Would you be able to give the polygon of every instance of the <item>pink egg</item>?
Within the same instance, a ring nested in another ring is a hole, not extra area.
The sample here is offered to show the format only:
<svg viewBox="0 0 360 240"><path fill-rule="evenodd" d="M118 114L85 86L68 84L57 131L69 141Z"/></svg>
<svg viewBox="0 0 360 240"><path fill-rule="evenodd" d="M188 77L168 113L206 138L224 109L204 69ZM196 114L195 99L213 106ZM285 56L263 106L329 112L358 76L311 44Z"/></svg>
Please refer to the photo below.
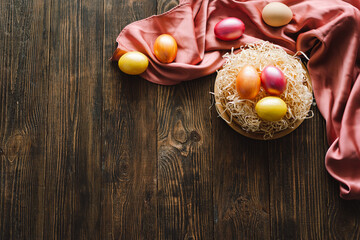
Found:
<svg viewBox="0 0 360 240"><path fill-rule="evenodd" d="M276 67L274 66L269 65L262 70L261 75L261 81L262 85L267 92L272 95L279 95L285 91L286 87L287 81L282 71Z"/></svg>
<svg viewBox="0 0 360 240"><path fill-rule="evenodd" d="M215 36L220 39L226 41L230 41L235 40L241 37L245 30L245 26L243 22L239 19L234 17L229 17L222 20L217 23L214 29Z"/></svg>

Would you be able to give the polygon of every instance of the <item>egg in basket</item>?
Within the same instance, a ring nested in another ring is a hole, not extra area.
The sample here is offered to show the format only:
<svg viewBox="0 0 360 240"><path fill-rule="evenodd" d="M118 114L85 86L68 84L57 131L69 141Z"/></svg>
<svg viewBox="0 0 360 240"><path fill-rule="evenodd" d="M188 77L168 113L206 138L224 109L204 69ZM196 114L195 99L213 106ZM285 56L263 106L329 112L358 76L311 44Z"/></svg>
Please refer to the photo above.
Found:
<svg viewBox="0 0 360 240"><path fill-rule="evenodd" d="M287 54L285 50L278 46L268 42L260 42L244 46L236 53L232 52L225 55L226 61L220 70L218 70L214 88L215 104L218 113L234 130L245 136L255 139L266 140L275 139L286 135L294 130L307 118L313 116L310 110L313 100L312 88L309 75L306 68L298 57Z"/></svg>

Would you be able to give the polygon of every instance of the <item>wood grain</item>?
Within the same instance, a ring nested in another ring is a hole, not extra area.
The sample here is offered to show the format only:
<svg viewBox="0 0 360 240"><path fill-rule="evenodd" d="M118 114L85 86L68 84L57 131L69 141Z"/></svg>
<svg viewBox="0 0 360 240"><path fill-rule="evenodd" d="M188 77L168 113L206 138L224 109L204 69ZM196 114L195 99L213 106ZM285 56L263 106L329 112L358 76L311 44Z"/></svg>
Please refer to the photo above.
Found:
<svg viewBox="0 0 360 240"><path fill-rule="evenodd" d="M212 156L211 113L209 109L211 102L210 89L211 79L206 78L172 87L159 86L158 95L158 199L159 239L211 239L213 235L213 213L212 190Z"/></svg>
<svg viewBox="0 0 360 240"><path fill-rule="evenodd" d="M45 190L44 181L46 153L45 145L47 110L46 104L48 87L47 83L49 58L48 54L49 28L49 6L46 1L38 0L28 2L16 1L0 1L0 150L0 239L42 239L44 224L44 198Z"/></svg>
<svg viewBox="0 0 360 240"><path fill-rule="evenodd" d="M271 239L359 239L359 231L354 229L359 229L359 202L341 200L338 196L338 183L333 180L327 173L324 164L324 158L328 147L326 139L325 127L325 123L318 110L314 108L314 118L307 120L296 130L288 136L270 143L268 151L269 160L270 198L271 220Z"/></svg>
<svg viewBox="0 0 360 240"><path fill-rule="evenodd" d="M115 49L114 41L123 27L134 21L154 14L156 10L156 2L147 0L131 1L125 1L105 0L105 30L104 55L103 84L102 132L103 136L102 149L102 188L101 211L101 236L105 239L156 239L156 187L157 183L156 176L156 169L157 163L156 120L157 108L156 103L157 89L156 85L149 83L136 76L129 76L121 73L116 64L106 61Z"/></svg>
<svg viewBox="0 0 360 240"><path fill-rule="evenodd" d="M78 135L76 140L77 148L75 171L75 192L74 205L75 211L73 223L74 226L72 239L100 239L101 193L101 146L102 142L101 127L102 121L101 116L103 95L102 97L102 71L104 62L103 55L103 44L104 38L103 34L104 28L104 7L102 1L86 0L82 0L79 15L79 26L81 30L79 36L79 50L78 54L79 60L79 65L78 69L79 77L78 92L79 96L78 101L79 106Z"/></svg>
<svg viewBox="0 0 360 240"><path fill-rule="evenodd" d="M102 53L103 37L101 33L103 28L103 4L99 1L82 0L84 1L51 1L51 19L50 62L48 116L46 177L45 181L47 193L45 199L47 207L45 217L46 229L44 239L82 239L99 238L101 173L101 117L102 91Z"/></svg>
<svg viewBox="0 0 360 240"><path fill-rule="evenodd" d="M320 153L324 148L324 143L321 144L312 142L310 137L306 137L305 128L311 126L311 120L306 120L298 129L288 136L271 143L268 153L269 157L270 185L270 198L272 214L272 237L276 239L278 238L285 239L323 239L324 236L318 236L319 225L321 217L317 209L311 208L313 202L307 202L308 198L309 189L318 186L318 184L314 185L314 182L308 182L308 178L318 166L315 157L311 153L311 148L316 147ZM316 195L311 196L312 201L317 201L317 207L324 205L323 194L319 194L322 189L313 189L319 191ZM316 176L311 176L313 180L321 181L321 175ZM322 134L322 132L314 131L313 134ZM311 191L313 195L316 191ZM306 227L311 225L311 229ZM289 169L285 172L283 169Z"/></svg>
<svg viewBox="0 0 360 240"><path fill-rule="evenodd" d="M157 4L157 14L160 14L170 10L171 9L175 7L179 4L179 0L156 0Z"/></svg>
<svg viewBox="0 0 360 240"><path fill-rule="evenodd" d="M268 143L267 141L249 139L232 130L217 114L213 108L214 148L214 169L216 169L213 176L214 192L215 232L215 239L269 239L270 234L269 183L269 175L268 170L269 162L267 153Z"/></svg>
<svg viewBox="0 0 360 240"><path fill-rule="evenodd" d="M158 239L212 239L214 235L213 225L214 219L213 213L212 184L213 142L211 120L211 97L210 93L213 77L209 76L192 82L188 82L172 87L159 86L157 99L158 119L158 204ZM177 1L158 1L158 13L162 13L177 5Z"/></svg>
<svg viewBox="0 0 360 240"><path fill-rule="evenodd" d="M315 106L314 118L304 121L299 128L287 136L273 141L258 141L245 138L234 131L217 115L210 92L214 89L215 74L174 86L161 86L150 83L139 77L122 74L116 64L108 60L115 48L115 39L123 27L132 22L170 9L178 4L178 0L115 0L44 1L0 0L0 240L39 239L233 239L360 239L360 202L340 200L338 183L325 171L324 158L328 148L324 121Z"/></svg>

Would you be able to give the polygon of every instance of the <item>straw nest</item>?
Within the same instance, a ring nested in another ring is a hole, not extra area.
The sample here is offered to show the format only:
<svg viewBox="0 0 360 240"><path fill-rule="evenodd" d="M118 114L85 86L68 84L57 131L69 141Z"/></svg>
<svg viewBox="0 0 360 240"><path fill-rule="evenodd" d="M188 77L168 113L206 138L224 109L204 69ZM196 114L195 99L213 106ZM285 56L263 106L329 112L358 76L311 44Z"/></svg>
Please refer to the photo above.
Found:
<svg viewBox="0 0 360 240"><path fill-rule="evenodd" d="M303 120L312 117L313 113L310 110L313 100L312 88L309 75L306 68L298 57L287 54L285 50L278 46L268 42L259 42L241 47L237 53L231 52L224 55L226 61L223 66L217 73L214 92L216 108L220 116L235 130L246 136L257 139L274 139L285 135L289 133L299 126ZM287 113L280 121L265 121L259 118L255 111L255 105L261 99L270 95L261 87L257 98L250 100L241 98L235 89L236 78L239 71L244 65L251 65L256 68L259 73L268 65L272 65L278 67L284 74L287 80L287 84L286 89L279 97L284 100L287 105Z"/></svg>

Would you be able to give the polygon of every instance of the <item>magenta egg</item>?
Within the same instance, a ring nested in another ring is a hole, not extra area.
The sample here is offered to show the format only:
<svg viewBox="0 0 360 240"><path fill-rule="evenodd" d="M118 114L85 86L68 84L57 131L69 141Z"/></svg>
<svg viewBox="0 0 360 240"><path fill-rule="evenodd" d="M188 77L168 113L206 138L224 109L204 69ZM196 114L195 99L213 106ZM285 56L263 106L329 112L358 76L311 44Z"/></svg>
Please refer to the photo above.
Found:
<svg viewBox="0 0 360 240"><path fill-rule="evenodd" d="M274 66L269 65L262 70L261 75L261 83L263 87L266 91L267 92L272 95L279 95L285 91L286 87L287 81L282 71L278 68Z"/></svg>
<svg viewBox="0 0 360 240"><path fill-rule="evenodd" d="M230 41L235 40L241 37L245 30L245 26L243 22L239 19L234 17L229 17L220 21L215 25L214 32L216 37L222 40L226 41Z"/></svg>

